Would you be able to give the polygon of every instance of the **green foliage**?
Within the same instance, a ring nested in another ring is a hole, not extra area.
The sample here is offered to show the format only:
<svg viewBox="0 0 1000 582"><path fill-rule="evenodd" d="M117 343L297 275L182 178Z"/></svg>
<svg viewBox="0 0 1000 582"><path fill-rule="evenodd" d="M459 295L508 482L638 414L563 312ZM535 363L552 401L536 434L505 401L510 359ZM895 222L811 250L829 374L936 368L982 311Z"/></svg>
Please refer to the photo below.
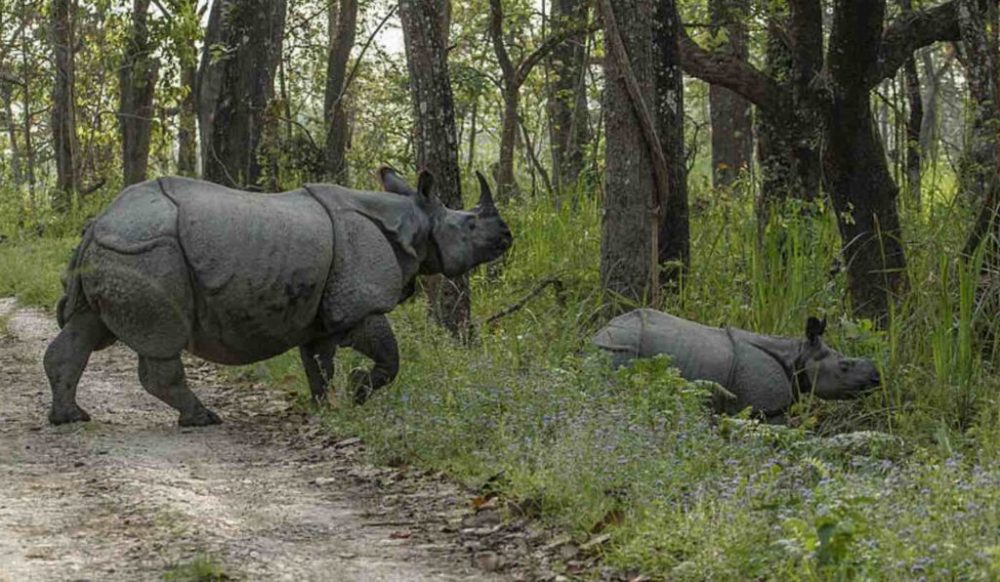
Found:
<svg viewBox="0 0 1000 582"><path fill-rule="evenodd" d="M69 260L73 248L79 241L74 239L39 239L27 241L17 245L0 245L0 296L15 296L22 304L36 306L50 309L54 308L62 292L60 276Z"/></svg>
<svg viewBox="0 0 1000 582"><path fill-rule="evenodd" d="M220 582L233 579L226 573L224 568L211 557L207 555L199 555L193 560L175 565L166 571L161 578L166 582Z"/></svg>

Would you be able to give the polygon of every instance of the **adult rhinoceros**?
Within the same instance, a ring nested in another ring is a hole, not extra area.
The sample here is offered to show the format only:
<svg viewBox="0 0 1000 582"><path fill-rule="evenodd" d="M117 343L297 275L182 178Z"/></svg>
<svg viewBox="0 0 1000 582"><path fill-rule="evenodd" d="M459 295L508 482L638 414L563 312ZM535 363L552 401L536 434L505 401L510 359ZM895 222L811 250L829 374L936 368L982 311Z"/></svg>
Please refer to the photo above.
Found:
<svg viewBox="0 0 1000 582"><path fill-rule="evenodd" d="M205 407L186 385L180 355L183 350L220 364L245 364L267 359L298 345L315 399L323 400L336 345L357 342L359 351L378 350L378 334L365 334L367 317L387 313L412 293L415 275L441 273L451 278L504 254L513 238L494 205L488 185L480 174L481 198L473 211L447 210L434 194L431 174L421 172L417 189L407 196L354 190L320 183L280 194L252 194L192 179L171 177L147 181L125 189L86 230L69 266L65 293L58 312L62 330L45 352L44 365L54 395L49 420L55 424L89 420L89 415L76 404L76 386L91 353L121 340L139 355L139 377L144 389L179 411L181 426L217 424L220 417Z"/></svg>
<svg viewBox="0 0 1000 582"><path fill-rule="evenodd" d="M719 412L735 413L749 406L760 416L779 421L800 394L810 392L823 399L846 399L858 396L881 383L875 364L867 359L849 358L827 347L821 338L827 323L812 317L807 320L805 339L768 336L732 328L714 328L650 309L638 309L613 319L591 339L596 346L611 353L615 365L621 365L633 359L665 354L670 357L685 379L714 381L737 397L719 408Z"/></svg>

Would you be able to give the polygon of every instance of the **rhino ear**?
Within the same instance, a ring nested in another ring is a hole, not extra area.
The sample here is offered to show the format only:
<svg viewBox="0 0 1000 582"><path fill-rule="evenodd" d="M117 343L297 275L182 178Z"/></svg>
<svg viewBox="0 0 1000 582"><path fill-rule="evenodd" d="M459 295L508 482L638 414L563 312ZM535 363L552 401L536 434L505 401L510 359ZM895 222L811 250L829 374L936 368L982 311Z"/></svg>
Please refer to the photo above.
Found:
<svg viewBox="0 0 1000 582"><path fill-rule="evenodd" d="M825 331L826 327L826 318L820 320L814 317L809 317L807 321L806 332L807 339L811 342L816 342Z"/></svg>
<svg viewBox="0 0 1000 582"><path fill-rule="evenodd" d="M434 182L433 175L427 170L422 170L418 176L417 197L418 204L429 214L435 214L443 205L433 192Z"/></svg>
<svg viewBox="0 0 1000 582"><path fill-rule="evenodd" d="M378 171L379 180L384 191L394 193L405 196L413 196L417 193L412 187L403 180L395 169L390 166L382 166Z"/></svg>

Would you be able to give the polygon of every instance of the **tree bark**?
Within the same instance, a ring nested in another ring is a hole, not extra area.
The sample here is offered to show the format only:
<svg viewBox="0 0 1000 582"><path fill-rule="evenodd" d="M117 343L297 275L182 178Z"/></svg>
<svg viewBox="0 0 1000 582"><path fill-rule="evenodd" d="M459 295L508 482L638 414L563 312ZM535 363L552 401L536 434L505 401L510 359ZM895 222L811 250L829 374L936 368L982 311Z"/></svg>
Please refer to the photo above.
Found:
<svg viewBox="0 0 1000 582"><path fill-rule="evenodd" d="M327 130L325 148L325 165L328 179L336 183L347 184L349 180L346 158L349 130L346 106L346 73L351 51L355 43L358 6L357 0L340 0L329 5L329 22L330 36L325 94L325 119Z"/></svg>
<svg viewBox="0 0 1000 582"><path fill-rule="evenodd" d="M286 0L218 0L212 4L199 74L198 91L199 115L202 149L202 168L205 179L232 187L258 189L262 171L258 158L258 149L267 119L267 107L274 94L274 79L282 50L286 12Z"/></svg>
<svg viewBox="0 0 1000 582"><path fill-rule="evenodd" d="M57 184L58 196L55 202L56 207L64 210L69 208L72 197L79 187L79 145L76 130L75 67L74 52L76 41L74 12L77 6L73 0L52 0L51 8L51 20L55 67L55 76L53 89L52 122L53 144L57 170Z"/></svg>
<svg viewBox="0 0 1000 582"><path fill-rule="evenodd" d="M587 116L588 112L586 91L587 35L560 44L553 50L548 63L550 80L547 108L549 118L553 187L560 192L572 188L577 182L585 164L584 152L591 138ZM573 29L580 29L586 25L588 17L588 3L584 0L552 0L552 34L564 34Z"/></svg>
<svg viewBox="0 0 1000 582"><path fill-rule="evenodd" d="M198 57L194 38L186 38L178 41L178 48L181 72L180 81L184 96L180 105L178 136L178 174L186 176L196 176L198 160L197 155L197 99ZM198 5L198 0L183 0L179 5L186 18L197 18L199 14Z"/></svg>
<svg viewBox="0 0 1000 582"><path fill-rule="evenodd" d="M906 181L908 193L916 208L920 208L922 184L922 162L920 136L924 115L923 102L920 79L917 68L915 56L911 55L904 64L904 77L908 109L905 132L906 142L905 146L906 156ZM905 12L912 12L912 0L899 0L899 6Z"/></svg>
<svg viewBox="0 0 1000 582"><path fill-rule="evenodd" d="M652 165L652 156L644 138L639 115L634 106L624 78L625 72L610 54L605 57L606 84L604 94L605 128L605 161L601 254L601 277L606 290L631 302L645 302L655 293L650 287L652 257L652 234L650 219L656 188ZM613 5L607 3L615 19L630 62L631 68L642 94L654 96L656 87L651 15L654 9L653 0L616 0Z"/></svg>
<svg viewBox="0 0 1000 582"><path fill-rule="evenodd" d="M147 22L150 0L133 0L132 27L127 40L119 73L120 89L120 100L119 123L122 141L123 185L127 186L146 180L151 136L151 125L153 113L153 101L158 73L158 64L152 57L153 46L150 40Z"/></svg>
<svg viewBox="0 0 1000 582"><path fill-rule="evenodd" d="M962 0L958 10L965 55L966 78L970 95L971 122L967 131L966 148L959 170L959 190L967 202L974 204L980 209L965 246L965 253L970 256L984 241L988 242L985 252L985 267L994 274L1000 267L1000 248L997 243L1000 232L1000 144L1000 60L995 32L998 26L996 5L979 0Z"/></svg>
<svg viewBox="0 0 1000 582"><path fill-rule="evenodd" d="M660 214L661 223L658 238L658 260L663 268L664 282L677 280L690 265L690 232L688 208L687 175L684 134L684 124L683 73L681 69L678 42L678 34L680 23L675 0L657 0L655 4L653 31L657 131L667 166L669 194L663 203Z"/></svg>
<svg viewBox="0 0 1000 582"><path fill-rule="evenodd" d="M454 103L447 62L447 30L440 30L447 11L443 10L442 0L400 0L399 8L403 31L414 113L417 166L430 171L434 175L437 194L448 208L462 208L461 185L455 122ZM432 315L437 322L457 336L469 333L471 302L467 276L452 279L440 277L429 278L427 286Z"/></svg>
<svg viewBox="0 0 1000 582"><path fill-rule="evenodd" d="M825 171L843 242L842 252L847 266L847 277L855 314L881 322L888 316L890 300L904 290L907 284L905 255L902 243L902 232L896 205L898 189L890 174L882 143L876 132L870 104L870 89L880 79L872 73L877 64L877 53L883 29L885 6L884 0L836 0L828 56L832 98L827 110L825 154Z"/></svg>
<svg viewBox="0 0 1000 582"><path fill-rule="evenodd" d="M710 85L709 92L712 150L712 164L713 186L717 188L731 187L741 172L748 168L751 161L753 142L751 105L739 95L718 85ZM749 15L747 0L710 0L710 6L712 26L716 35L720 29L725 31L726 39L721 50L744 62L749 58L746 22Z"/></svg>

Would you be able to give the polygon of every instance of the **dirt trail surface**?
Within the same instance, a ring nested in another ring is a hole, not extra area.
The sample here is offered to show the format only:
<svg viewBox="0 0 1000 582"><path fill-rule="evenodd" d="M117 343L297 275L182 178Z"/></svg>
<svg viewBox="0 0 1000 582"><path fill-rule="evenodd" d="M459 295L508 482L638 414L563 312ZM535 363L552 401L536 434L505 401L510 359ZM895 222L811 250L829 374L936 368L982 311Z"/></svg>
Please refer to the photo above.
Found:
<svg viewBox="0 0 1000 582"><path fill-rule="evenodd" d="M485 527L495 534L500 520L469 514L468 493L432 475L366 466L357 439L335 442L310 417L294 412L283 395L274 390L226 388L210 366L187 361L188 380L201 398L224 418L224 425L193 429L178 429L175 412L140 388L134 354L120 344L94 354L81 382L78 401L95 419L89 423L52 427L45 420L51 396L40 361L46 345L58 330L51 318L39 311L17 308L12 300L0 299L0 318L7 319L7 334L0 338L0 581L73 580L156 580L176 566L203 555L220 566L231 580L491 580L502 558L459 533Z"/></svg>

